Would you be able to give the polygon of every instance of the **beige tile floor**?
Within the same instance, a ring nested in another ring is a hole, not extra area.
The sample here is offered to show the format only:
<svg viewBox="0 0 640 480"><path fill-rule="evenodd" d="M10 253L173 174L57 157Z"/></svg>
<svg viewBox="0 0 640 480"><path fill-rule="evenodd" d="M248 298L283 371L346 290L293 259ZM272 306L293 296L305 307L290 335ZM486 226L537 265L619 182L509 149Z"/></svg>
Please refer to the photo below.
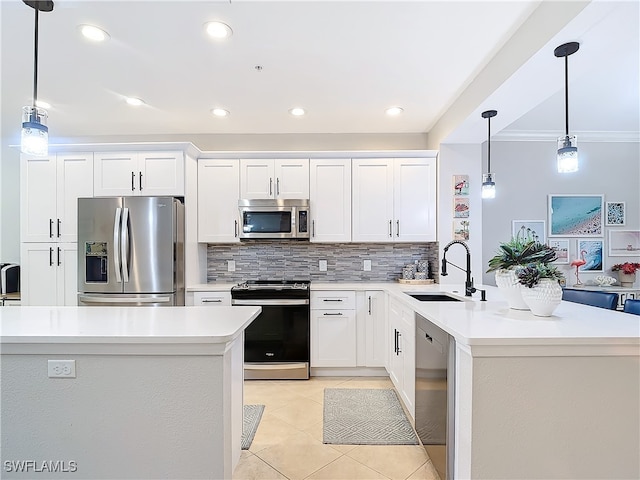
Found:
<svg viewBox="0 0 640 480"><path fill-rule="evenodd" d="M233 480L274 480L279 479L302 480L366 480L371 479L394 480L439 480L438 474L422 446L327 445L322 443L323 388L394 388L389 379L381 377L313 377L307 381L244 381L244 404L265 404L265 409L254 439L248 451L242 451L241 459L233 474Z"/></svg>

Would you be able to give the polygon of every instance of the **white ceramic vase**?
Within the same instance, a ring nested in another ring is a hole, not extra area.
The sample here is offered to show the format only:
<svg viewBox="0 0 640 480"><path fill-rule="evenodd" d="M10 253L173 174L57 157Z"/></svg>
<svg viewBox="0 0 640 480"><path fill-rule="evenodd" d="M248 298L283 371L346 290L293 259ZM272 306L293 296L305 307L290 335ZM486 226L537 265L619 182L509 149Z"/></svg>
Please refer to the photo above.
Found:
<svg viewBox="0 0 640 480"><path fill-rule="evenodd" d="M530 309L532 314L543 317L549 317L560 303L562 298L562 289L557 280L543 278L535 286L531 288L524 286L521 291L522 298L526 304Z"/></svg>
<svg viewBox="0 0 640 480"><path fill-rule="evenodd" d="M528 306L523 300L521 292L523 287L519 282L514 269L500 269L496 271L495 276L496 285L504 296L508 303L510 308L518 310L529 310Z"/></svg>
<svg viewBox="0 0 640 480"><path fill-rule="evenodd" d="M628 274L621 271L619 271L618 274L618 278L622 287L626 287L630 288L634 285L636 278L636 273Z"/></svg>

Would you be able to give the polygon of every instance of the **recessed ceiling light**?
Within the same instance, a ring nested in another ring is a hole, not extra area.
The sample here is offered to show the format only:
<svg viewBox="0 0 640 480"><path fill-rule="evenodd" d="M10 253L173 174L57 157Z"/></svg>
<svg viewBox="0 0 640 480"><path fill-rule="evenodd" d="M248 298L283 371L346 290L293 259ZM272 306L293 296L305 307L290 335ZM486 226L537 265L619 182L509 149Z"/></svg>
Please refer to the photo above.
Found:
<svg viewBox="0 0 640 480"><path fill-rule="evenodd" d="M229 111L226 110L221 108L213 108L211 112L214 116L223 117L225 117L229 115Z"/></svg>
<svg viewBox="0 0 640 480"><path fill-rule="evenodd" d="M36 102L36 106L40 108L47 109L51 109L51 105L47 102L41 100L37 100Z"/></svg>
<svg viewBox="0 0 640 480"><path fill-rule="evenodd" d="M403 108L395 106L393 107L391 107L385 110L385 112L387 115L394 116L401 114L403 112Z"/></svg>
<svg viewBox="0 0 640 480"><path fill-rule="evenodd" d="M299 107L295 107L291 109L290 108L289 112L291 115L298 116L302 116L306 113L304 109Z"/></svg>
<svg viewBox="0 0 640 480"><path fill-rule="evenodd" d="M233 33L231 28L226 24L222 22L214 21L205 24L205 28L208 35L214 38L219 39L230 37Z"/></svg>
<svg viewBox="0 0 640 480"><path fill-rule="evenodd" d="M84 25L79 25L78 29L79 28L83 36L88 39L95 42L102 42L108 40L110 37L108 33L100 28L92 25Z"/></svg>
<svg viewBox="0 0 640 480"><path fill-rule="evenodd" d="M142 99L135 97L127 97L126 99L126 103L133 106L140 106L145 104L145 103Z"/></svg>

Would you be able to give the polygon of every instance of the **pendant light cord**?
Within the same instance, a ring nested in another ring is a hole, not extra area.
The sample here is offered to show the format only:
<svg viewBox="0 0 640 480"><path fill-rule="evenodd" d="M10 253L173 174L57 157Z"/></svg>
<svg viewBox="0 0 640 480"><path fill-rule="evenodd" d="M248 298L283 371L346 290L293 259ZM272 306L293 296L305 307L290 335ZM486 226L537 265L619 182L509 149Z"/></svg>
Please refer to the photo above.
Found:
<svg viewBox="0 0 640 480"><path fill-rule="evenodd" d="M565 55L565 134L568 138L569 134L569 111L568 88L568 55Z"/></svg>
<svg viewBox="0 0 640 480"><path fill-rule="evenodd" d="M38 67L38 32L39 28L38 24L39 18L39 12L37 7L35 7L35 22L34 45L34 76L33 99L33 105L34 109L36 108L37 96L37 89ZM37 118L37 112L36 115Z"/></svg>
<svg viewBox="0 0 640 480"><path fill-rule="evenodd" d="M490 124L490 118L492 117L488 117L488 168L487 172L490 173L491 173L490 161L490 149L491 151L490 142L490 131L491 133Z"/></svg>

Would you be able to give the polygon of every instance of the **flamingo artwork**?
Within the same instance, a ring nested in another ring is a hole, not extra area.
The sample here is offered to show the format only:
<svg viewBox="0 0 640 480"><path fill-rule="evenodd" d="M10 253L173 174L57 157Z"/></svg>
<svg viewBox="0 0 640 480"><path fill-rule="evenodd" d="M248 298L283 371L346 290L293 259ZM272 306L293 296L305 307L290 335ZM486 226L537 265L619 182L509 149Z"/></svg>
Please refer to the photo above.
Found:
<svg viewBox="0 0 640 480"><path fill-rule="evenodd" d="M583 285L579 278L579 267L584 265L588 262L584 259L584 255L586 252L585 250L581 250L580 254L580 258L576 259L573 260L570 264L571 266L575 266L576 268L575 277L576 275L576 284L574 284L574 287L581 286Z"/></svg>

